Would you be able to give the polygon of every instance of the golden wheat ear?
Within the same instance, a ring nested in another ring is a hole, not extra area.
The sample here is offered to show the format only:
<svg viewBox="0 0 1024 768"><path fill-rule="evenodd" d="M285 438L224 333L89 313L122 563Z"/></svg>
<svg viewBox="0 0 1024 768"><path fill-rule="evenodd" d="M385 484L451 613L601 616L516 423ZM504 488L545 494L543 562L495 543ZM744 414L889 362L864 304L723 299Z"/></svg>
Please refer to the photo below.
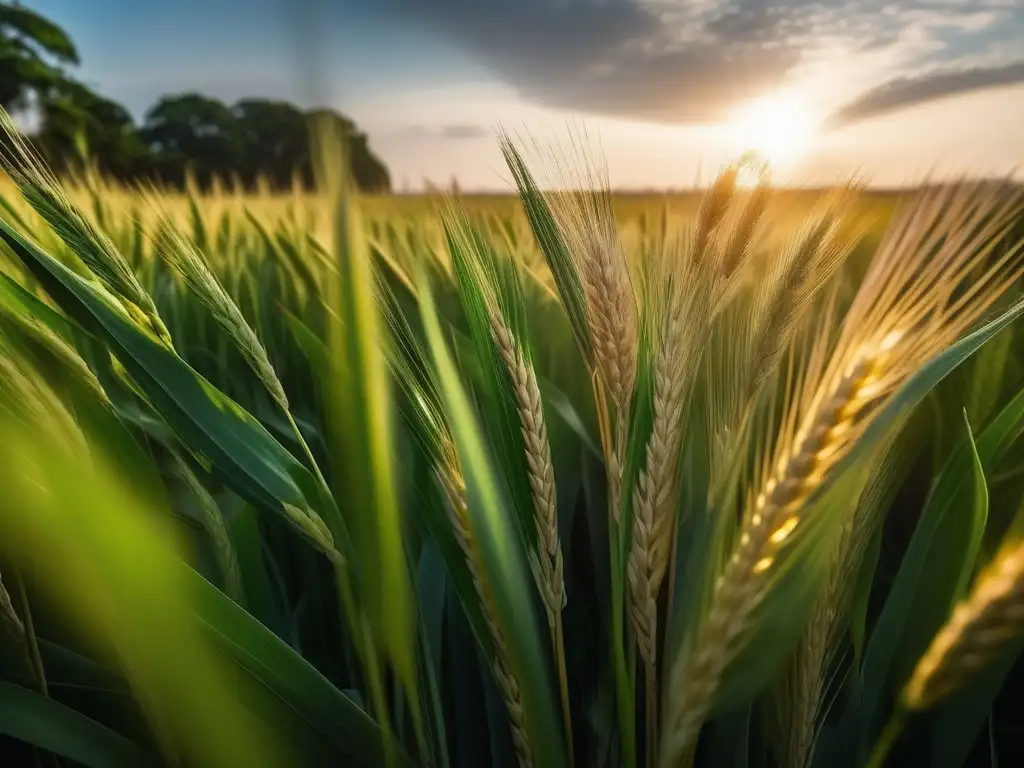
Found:
<svg viewBox="0 0 1024 768"><path fill-rule="evenodd" d="M691 747L709 711L724 670L741 646L755 610L795 535L799 537L809 503L835 479L834 469L848 456L876 415L908 379L973 326L1018 279L1024 265L1020 243L1006 243L1006 238L1022 205L1022 195L1002 186L979 182L927 189L889 230L847 314L836 346L822 372L790 403L792 429L784 429L764 459L748 498L739 536L713 594L708 611L680 668L676 699L670 705L672 734L664 741L663 760L671 766Z"/></svg>
<svg viewBox="0 0 1024 768"><path fill-rule="evenodd" d="M640 342L639 312L631 269L619 234L606 167L596 162L588 147L589 140L585 133L573 134L570 149L551 147L543 154L548 170L548 180L557 191L544 194L559 240L563 244L582 293L586 328L588 360L593 369L603 452L607 466L610 516L616 525L619 520L623 495L622 487L630 425L630 412L637 379Z"/></svg>
<svg viewBox="0 0 1024 768"><path fill-rule="evenodd" d="M589 148L589 137L583 132L572 133L569 148L552 147L545 153L551 182L559 191L546 194L559 234L566 245L582 284L595 363L614 405L621 409L628 407L637 373L638 339L638 307L631 273L615 216L607 168L596 160Z"/></svg>
<svg viewBox="0 0 1024 768"><path fill-rule="evenodd" d="M840 284L835 278L856 242L845 227L857 190L846 186L824 196L777 251L762 251L759 258L747 262L743 271L734 278L734 286L744 283L742 292L733 286L734 296L714 319L711 344L719 352L707 359L705 367L709 397L705 417L712 444L710 467L712 500L746 443L744 438L769 379L776 374L786 351L804 324L820 322L815 312L824 304L835 304L834 292ZM811 341L821 333L811 333Z"/></svg>
<svg viewBox="0 0 1024 768"><path fill-rule="evenodd" d="M1024 542L1017 542L1003 548L993 561L977 578L970 595L957 606L919 661L902 692L902 702L908 710L922 710L932 707L997 658L1001 650L1024 632Z"/></svg>

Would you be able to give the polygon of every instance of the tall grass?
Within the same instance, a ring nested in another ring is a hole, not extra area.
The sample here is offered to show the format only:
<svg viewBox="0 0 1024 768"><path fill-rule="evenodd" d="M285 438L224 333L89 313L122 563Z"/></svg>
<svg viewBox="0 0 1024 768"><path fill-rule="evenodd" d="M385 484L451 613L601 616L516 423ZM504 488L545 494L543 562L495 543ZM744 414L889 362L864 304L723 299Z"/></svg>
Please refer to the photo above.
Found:
<svg viewBox="0 0 1024 768"><path fill-rule="evenodd" d="M4 495L0 505L0 739L17 764L56 765L797 766L970 762L983 749L1012 749L1003 699L1019 689L1020 434L1024 429L1020 336L1023 194L1010 183L973 182L916 189L897 204L849 184L819 193L736 186L740 168L726 167L700 199L618 199L580 136L564 154L499 136L519 200L385 201L352 193L340 139L315 127L319 192L247 196L223 186L206 195L116 187L90 171L57 181L5 125L3 166L9 179L0 199L0 409Z"/></svg>

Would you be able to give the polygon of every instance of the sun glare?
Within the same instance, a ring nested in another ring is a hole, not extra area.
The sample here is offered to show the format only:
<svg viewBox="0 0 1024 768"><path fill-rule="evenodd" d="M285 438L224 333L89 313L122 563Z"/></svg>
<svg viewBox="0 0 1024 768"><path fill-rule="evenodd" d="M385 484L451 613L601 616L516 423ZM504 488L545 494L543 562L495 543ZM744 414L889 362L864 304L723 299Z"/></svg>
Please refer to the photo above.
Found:
<svg viewBox="0 0 1024 768"><path fill-rule="evenodd" d="M788 168L799 162L809 151L819 128L817 119L805 102L796 95L785 93L764 96L743 106L726 126L732 148L737 153L754 152L775 168Z"/></svg>

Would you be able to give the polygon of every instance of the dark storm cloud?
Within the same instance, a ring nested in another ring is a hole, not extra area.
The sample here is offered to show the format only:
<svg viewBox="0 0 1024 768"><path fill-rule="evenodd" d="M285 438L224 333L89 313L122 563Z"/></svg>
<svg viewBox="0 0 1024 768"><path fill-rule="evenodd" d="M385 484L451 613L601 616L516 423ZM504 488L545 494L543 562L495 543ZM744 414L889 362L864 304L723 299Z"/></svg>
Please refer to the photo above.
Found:
<svg viewBox="0 0 1024 768"><path fill-rule="evenodd" d="M956 24L972 14L990 12L1019 26L1003 28L1012 45L1024 41L1024 11L993 0L815 0L375 0L416 19L465 51L530 102L555 108L668 122L693 123L718 121L738 103L783 84L790 72L810 55L842 41L847 50L861 52L899 46L902 34L937 44L949 65L979 49L965 50L960 42L984 45L974 30ZM937 79L901 80L925 62L902 59L889 85L868 92L842 113L845 121L985 86L991 77L1019 77L1011 65L968 76L952 74Z"/></svg>
<svg viewBox="0 0 1024 768"><path fill-rule="evenodd" d="M664 121L696 122L717 120L733 104L779 82L799 57L799 51L783 39L778 10L756 0L724 1L698 13L684 3L632 0L390 0L408 12L420 15L427 25L456 42L529 101L551 107Z"/></svg>
<svg viewBox="0 0 1024 768"><path fill-rule="evenodd" d="M897 79L869 91L837 112L832 119L835 125L840 126L927 102L962 94L996 87L1024 83L1024 60L1003 66L939 72L922 77Z"/></svg>

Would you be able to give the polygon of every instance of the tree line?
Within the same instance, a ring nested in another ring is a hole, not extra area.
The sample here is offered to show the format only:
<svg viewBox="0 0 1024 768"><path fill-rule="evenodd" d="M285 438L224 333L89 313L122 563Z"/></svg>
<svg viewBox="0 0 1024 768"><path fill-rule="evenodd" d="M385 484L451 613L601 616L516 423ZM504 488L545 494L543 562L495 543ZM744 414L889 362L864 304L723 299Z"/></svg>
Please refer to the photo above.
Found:
<svg viewBox="0 0 1024 768"><path fill-rule="evenodd" d="M0 105L10 113L33 111L37 125L29 140L57 173L73 167L86 156L103 173L124 181L149 180L180 188L189 173L201 187L207 187L215 177L251 188L261 176L275 188L289 188L296 176L306 185L313 183L309 126L311 118L330 121L347 139L352 176L362 191L385 192L392 189L388 169L369 147L369 139L350 119L330 109L304 111L285 101L247 97L230 105L196 92L163 96L145 115L140 126L123 106L94 92L67 72L80 63L76 45L62 28L37 13L19 5L0 3Z"/></svg>

